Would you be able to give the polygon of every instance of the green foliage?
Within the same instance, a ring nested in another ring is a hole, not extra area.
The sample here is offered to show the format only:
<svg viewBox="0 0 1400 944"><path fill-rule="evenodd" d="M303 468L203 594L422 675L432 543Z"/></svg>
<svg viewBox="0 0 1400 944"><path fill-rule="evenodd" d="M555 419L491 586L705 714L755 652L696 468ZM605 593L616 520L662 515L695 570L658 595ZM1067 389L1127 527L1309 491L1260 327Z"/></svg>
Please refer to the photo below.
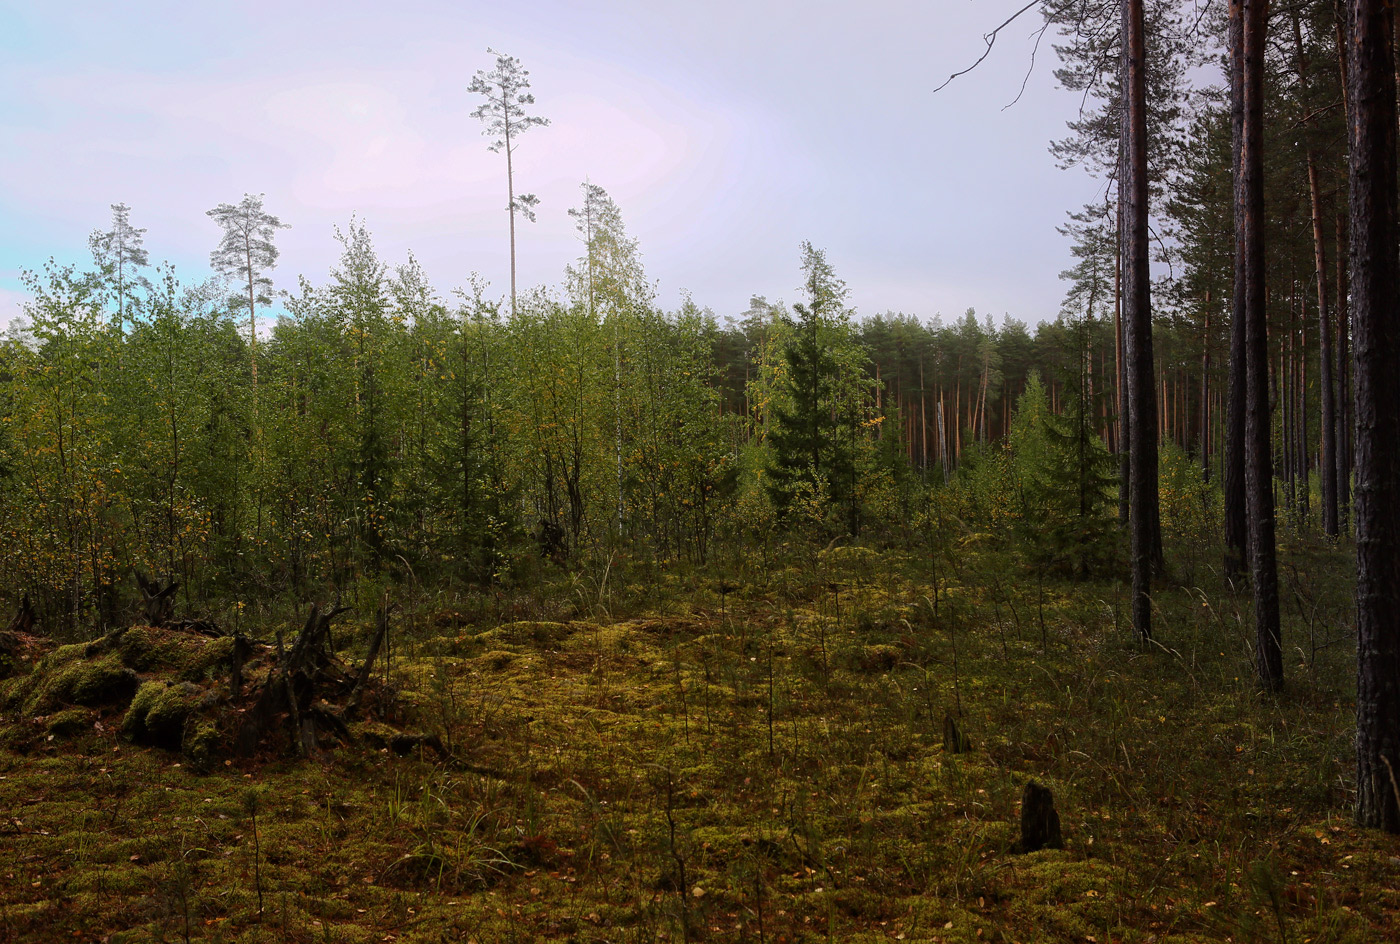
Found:
<svg viewBox="0 0 1400 944"><path fill-rule="evenodd" d="M1038 375L1033 373L1018 403L1010 440L1021 506L1020 537L1030 556L1041 566L1051 566L1081 578L1100 571L1112 561L1115 542L1115 523L1110 508L1116 482L1116 463L1092 428L1092 408L1073 386L1066 386L1064 412L1051 412L1046 390Z"/></svg>
<svg viewBox="0 0 1400 944"><path fill-rule="evenodd" d="M795 306L796 319L784 319L784 341L776 351L773 422L767 438L772 453L765 484L781 519L793 524L804 523L842 529L855 536L861 529L858 459L866 428L874 422L871 412L871 386L866 377L866 355L856 342L845 301L848 292L820 250L803 243L804 290L809 301Z"/></svg>

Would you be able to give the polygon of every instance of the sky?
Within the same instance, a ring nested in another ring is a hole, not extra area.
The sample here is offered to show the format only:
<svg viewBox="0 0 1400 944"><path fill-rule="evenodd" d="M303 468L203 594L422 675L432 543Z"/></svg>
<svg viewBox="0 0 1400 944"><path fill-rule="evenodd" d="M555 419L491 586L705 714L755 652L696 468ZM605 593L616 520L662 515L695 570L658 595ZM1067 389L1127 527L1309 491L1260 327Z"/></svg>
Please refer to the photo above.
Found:
<svg viewBox="0 0 1400 944"><path fill-rule="evenodd" d="M861 317L888 311L952 319L967 310L1036 323L1058 312L1070 247L1055 228L1103 189L1081 170L1058 170L1046 147L1078 113L1080 98L1056 87L1049 36L1033 60L1035 11L1010 26L981 67L936 93L941 81L982 54L984 34L1022 6L1023 0L672 2L666 0L311 2L0 2L0 325L22 311L21 269L38 269L49 258L86 264L88 233L110 225L110 203L126 202L153 261L169 260L183 280L205 279L220 232L205 211L253 192L291 229L278 233L277 287L294 289L299 274L323 283L340 252L333 230L356 216L368 226L381 259L398 265L411 251L444 297L478 272L496 298L510 292L505 156L489 152L468 86L475 71L495 65L488 48L517 57L529 71L536 113L551 121L521 137L514 158L517 190L539 195L538 222L518 224L519 285L558 287L582 248L566 210L580 205L583 180L603 186L618 204L663 307L676 308L685 294L723 318L746 310L751 295L797 301L802 240L824 249Z"/></svg>

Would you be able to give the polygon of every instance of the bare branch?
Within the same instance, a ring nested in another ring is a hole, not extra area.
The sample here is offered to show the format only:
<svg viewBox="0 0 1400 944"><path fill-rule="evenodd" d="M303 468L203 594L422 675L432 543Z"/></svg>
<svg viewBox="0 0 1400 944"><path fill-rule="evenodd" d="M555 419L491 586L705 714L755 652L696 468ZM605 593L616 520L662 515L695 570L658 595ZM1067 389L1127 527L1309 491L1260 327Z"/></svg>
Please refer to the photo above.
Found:
<svg viewBox="0 0 1400 944"><path fill-rule="evenodd" d="M1015 98L1001 110L1004 111L1015 105L1023 96L1034 68L1037 53L1044 35L1050 24L1048 22L1035 32L1035 44L1032 50L1030 61L1021 86Z"/></svg>
<svg viewBox="0 0 1400 944"><path fill-rule="evenodd" d="M988 57L1001 31L1038 4L1041 0L1032 0L996 28L983 36L986 47L983 53L973 64L966 68L950 75L946 81L933 90L935 94L945 88L957 78L967 74L974 70Z"/></svg>

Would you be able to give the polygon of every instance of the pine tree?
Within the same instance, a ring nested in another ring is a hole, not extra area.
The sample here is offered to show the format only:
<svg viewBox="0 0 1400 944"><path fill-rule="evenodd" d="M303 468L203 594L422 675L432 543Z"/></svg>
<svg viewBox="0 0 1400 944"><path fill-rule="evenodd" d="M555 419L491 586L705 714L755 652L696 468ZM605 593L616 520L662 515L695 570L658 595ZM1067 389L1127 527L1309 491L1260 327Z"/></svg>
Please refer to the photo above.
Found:
<svg viewBox="0 0 1400 944"><path fill-rule="evenodd" d="M542 117L527 115L524 106L535 104L534 96L526 90L530 87L528 70L523 69L517 59L488 49L488 53L496 56L496 67L491 73L479 69L468 88L468 92L484 96L486 100L471 115L484 123L483 133L493 139L488 149L494 152L504 152L507 160L508 206L510 226L511 308L515 313L517 296L516 277L515 220L517 212L533 223L538 199L534 194L516 194L514 189L513 154L516 146L515 139L532 127L548 125L550 121Z"/></svg>
<svg viewBox="0 0 1400 944"><path fill-rule="evenodd" d="M94 232L89 238L89 246L101 274L111 282L117 303L116 327L118 335L123 332L128 313L133 303L130 294L133 287L144 287L150 290L150 283L138 272L149 265L149 256L143 245L146 229L131 226L129 219L130 208L124 203L111 205L112 225L111 230Z"/></svg>

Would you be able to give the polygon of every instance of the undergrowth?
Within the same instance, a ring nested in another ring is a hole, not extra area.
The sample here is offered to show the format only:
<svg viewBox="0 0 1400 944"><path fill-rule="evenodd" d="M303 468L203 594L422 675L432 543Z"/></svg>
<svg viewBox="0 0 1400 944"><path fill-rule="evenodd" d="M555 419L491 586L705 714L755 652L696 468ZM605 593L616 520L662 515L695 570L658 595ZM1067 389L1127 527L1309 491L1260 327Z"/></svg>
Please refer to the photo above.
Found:
<svg viewBox="0 0 1400 944"><path fill-rule="evenodd" d="M387 659L405 714L440 737L453 759L362 744L302 762L222 760L199 776L175 754L128 745L112 719L53 727L53 714L10 718L0 759L0 939L146 941L948 941L1376 941L1400 928L1400 844L1350 825L1353 646L1343 553L1326 547L1285 547L1287 691L1263 696L1252 681L1249 603L1204 566L1191 568L1192 585L1159 588L1156 640L1144 645L1131 638L1121 584L1055 582L970 544L934 565L915 556L847 547L703 569L619 567L603 576L557 574L548 589L503 595L407 594ZM1054 790L1066 848L1015 855L1019 795L1029 778ZM971 750L945 751L944 718L955 718ZM368 618L337 642L357 658L369 633Z"/></svg>

